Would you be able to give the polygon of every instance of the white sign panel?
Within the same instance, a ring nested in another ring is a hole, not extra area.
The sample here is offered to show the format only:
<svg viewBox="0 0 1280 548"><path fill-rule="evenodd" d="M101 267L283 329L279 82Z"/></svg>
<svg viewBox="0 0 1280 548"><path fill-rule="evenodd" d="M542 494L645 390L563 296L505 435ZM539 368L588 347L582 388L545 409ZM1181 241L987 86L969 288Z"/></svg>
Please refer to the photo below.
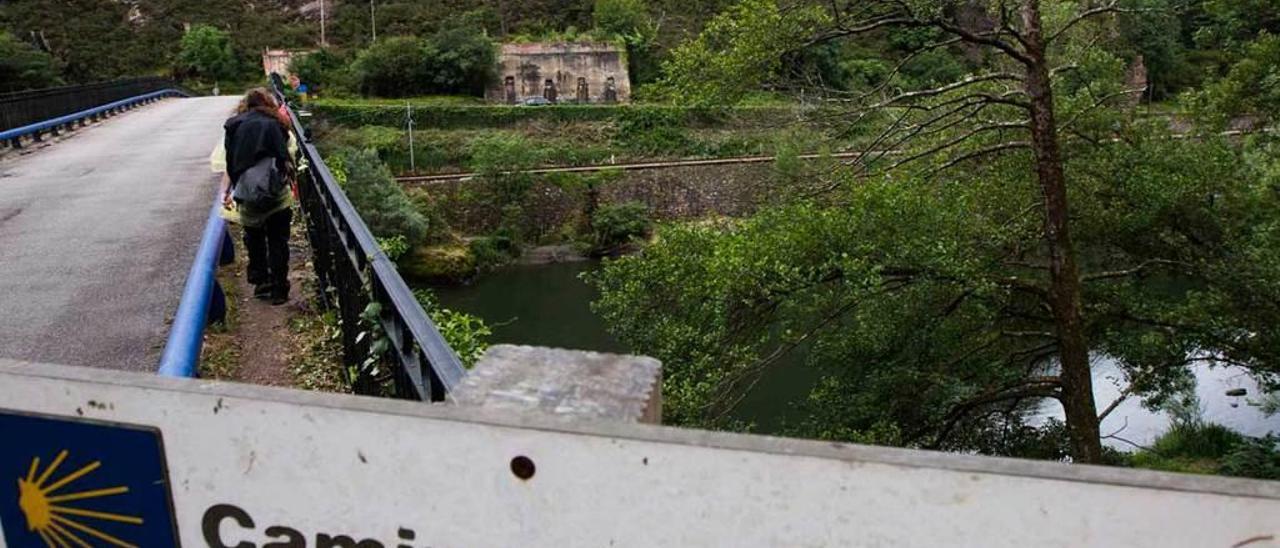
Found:
<svg viewBox="0 0 1280 548"><path fill-rule="evenodd" d="M745 436L636 425L566 423L547 417L493 416L462 408L0 361L0 520L9 546L160 546L175 545L247 548L318 547L351 548L761 546L1145 546L1248 547L1280 546L1280 483L1200 477Z"/></svg>

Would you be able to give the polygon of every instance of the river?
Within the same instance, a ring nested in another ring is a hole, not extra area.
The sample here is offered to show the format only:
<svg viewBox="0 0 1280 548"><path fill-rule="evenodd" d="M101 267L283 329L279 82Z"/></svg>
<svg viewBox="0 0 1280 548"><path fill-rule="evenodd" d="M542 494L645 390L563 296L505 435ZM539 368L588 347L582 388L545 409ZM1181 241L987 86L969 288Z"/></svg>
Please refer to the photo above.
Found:
<svg viewBox="0 0 1280 548"><path fill-rule="evenodd" d="M629 350L606 330L602 320L591 311L590 304L598 294L580 278L583 273L599 268L599 263L587 261L538 265L515 265L483 276L472 285L434 288L443 306L481 316L493 329L492 343L522 344L606 352L625 353ZM1254 404L1260 394L1258 383L1239 368L1197 366L1197 391L1204 418L1254 437L1280 431L1280 414L1268 417ZM803 418L789 402L801 401L819 377L816 372L792 359L773 366L760 383L769 389L753 391L735 410L735 418L755 424L755 432L779 433L787 422ZM1103 434L1115 433L1119 437L1106 440L1107 444L1124 451L1133 448L1123 440L1146 446L1169 427L1169 419L1165 414L1148 410L1134 397L1120 404L1101 424ZM1112 360L1101 358L1094 362L1095 398L1102 409L1122 392L1117 380L1120 372ZM1031 421L1063 416L1058 402L1047 402ZM1226 396L1227 390L1245 388L1246 396Z"/></svg>

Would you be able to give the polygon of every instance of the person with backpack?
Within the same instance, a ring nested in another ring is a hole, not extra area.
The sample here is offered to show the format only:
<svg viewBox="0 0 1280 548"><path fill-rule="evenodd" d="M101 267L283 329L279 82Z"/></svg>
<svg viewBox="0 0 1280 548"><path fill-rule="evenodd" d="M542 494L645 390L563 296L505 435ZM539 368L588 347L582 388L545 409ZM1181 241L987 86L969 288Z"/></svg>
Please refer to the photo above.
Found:
<svg viewBox="0 0 1280 548"><path fill-rule="evenodd" d="M288 302L290 286L288 279L289 240L293 201L288 182L293 176L293 159L290 153L291 135L278 103L270 92L262 87L248 90L237 111L224 125L225 175L223 179L223 195L224 212L231 211L243 228L243 239L248 255L248 282L254 286L254 296L277 305Z"/></svg>

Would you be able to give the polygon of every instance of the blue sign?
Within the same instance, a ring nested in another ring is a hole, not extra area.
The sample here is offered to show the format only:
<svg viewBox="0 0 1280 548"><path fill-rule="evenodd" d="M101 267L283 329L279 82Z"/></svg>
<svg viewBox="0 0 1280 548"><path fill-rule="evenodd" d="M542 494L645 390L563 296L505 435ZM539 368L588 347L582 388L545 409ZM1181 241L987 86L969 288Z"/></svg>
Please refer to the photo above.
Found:
<svg viewBox="0 0 1280 548"><path fill-rule="evenodd" d="M18 414L0 411L0 520L7 545L14 548L39 547L57 548L66 546L167 547L179 546L160 431L152 428L93 421Z"/></svg>

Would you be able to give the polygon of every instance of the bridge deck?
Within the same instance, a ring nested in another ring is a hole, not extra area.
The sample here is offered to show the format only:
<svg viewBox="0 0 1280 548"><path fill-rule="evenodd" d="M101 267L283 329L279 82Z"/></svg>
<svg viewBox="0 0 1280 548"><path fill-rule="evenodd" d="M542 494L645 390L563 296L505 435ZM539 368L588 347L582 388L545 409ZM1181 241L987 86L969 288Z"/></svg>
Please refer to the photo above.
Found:
<svg viewBox="0 0 1280 548"><path fill-rule="evenodd" d="M165 100L83 130L66 141L33 153L0 161L0 357L137 370L154 369L215 191L217 177L209 171L208 156L221 135L221 125L237 101L232 97Z"/></svg>

